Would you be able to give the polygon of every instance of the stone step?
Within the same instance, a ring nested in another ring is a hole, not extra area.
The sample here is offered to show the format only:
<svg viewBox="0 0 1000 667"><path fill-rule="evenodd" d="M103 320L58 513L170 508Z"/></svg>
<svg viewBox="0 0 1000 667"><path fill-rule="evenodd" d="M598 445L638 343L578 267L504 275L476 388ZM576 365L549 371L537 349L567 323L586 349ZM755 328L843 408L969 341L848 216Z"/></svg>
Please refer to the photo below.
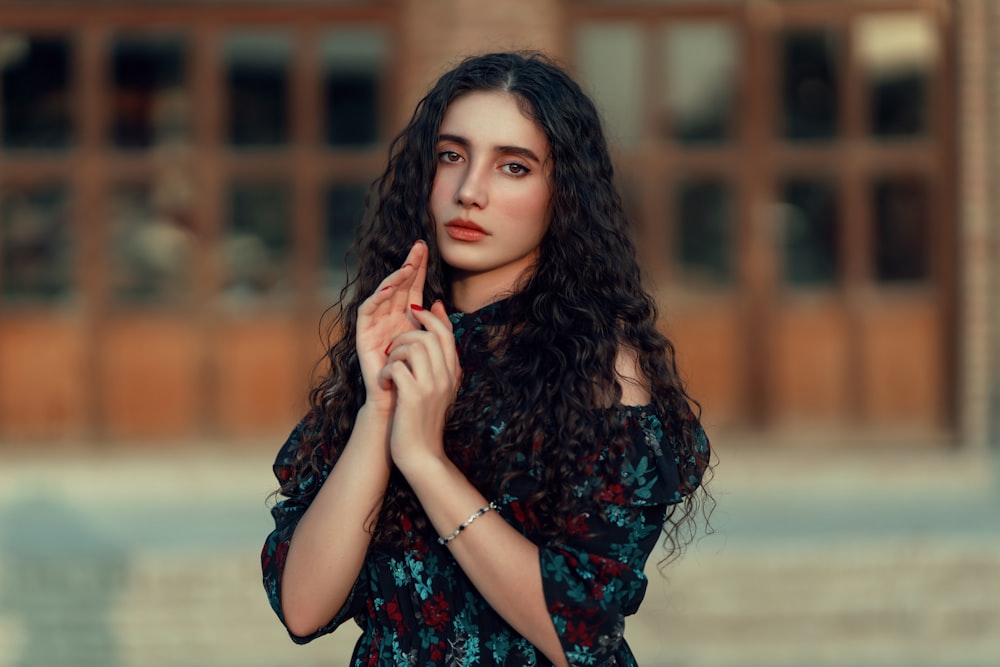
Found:
<svg viewBox="0 0 1000 667"><path fill-rule="evenodd" d="M706 552L697 547L661 574L651 565L648 593L640 613L628 620L626 636L644 667L697 665L709 667L798 667L824 665L868 667L997 667L1000 644L1000 547L981 544L951 545L900 543L861 543L823 550L790 546ZM156 551L114 557L98 554L60 558L1 559L0 667L49 667L56 664L84 667L206 667L346 664L359 630L352 625L303 648L292 644L265 602L256 552L222 550L215 552L166 554Z"/></svg>

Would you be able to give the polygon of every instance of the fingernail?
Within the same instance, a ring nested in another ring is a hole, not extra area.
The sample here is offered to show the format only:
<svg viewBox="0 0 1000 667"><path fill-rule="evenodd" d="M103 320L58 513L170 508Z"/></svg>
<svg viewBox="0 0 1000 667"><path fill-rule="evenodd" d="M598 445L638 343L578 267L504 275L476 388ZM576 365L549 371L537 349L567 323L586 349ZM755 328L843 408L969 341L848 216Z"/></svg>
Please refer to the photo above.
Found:
<svg viewBox="0 0 1000 667"><path fill-rule="evenodd" d="M406 263L400 268L405 268L414 266L411 264L413 263Z"/></svg>
<svg viewBox="0 0 1000 667"><path fill-rule="evenodd" d="M410 304L410 308L416 311L423 311L425 310L421 305L415 304Z"/></svg>
<svg viewBox="0 0 1000 667"><path fill-rule="evenodd" d="M388 285L379 290L382 292L389 290L393 287L392 285Z"/></svg>
<svg viewBox="0 0 1000 667"><path fill-rule="evenodd" d="M389 356L388 355L392 346L392 343L390 342L385 349L384 354L385 356Z"/></svg>

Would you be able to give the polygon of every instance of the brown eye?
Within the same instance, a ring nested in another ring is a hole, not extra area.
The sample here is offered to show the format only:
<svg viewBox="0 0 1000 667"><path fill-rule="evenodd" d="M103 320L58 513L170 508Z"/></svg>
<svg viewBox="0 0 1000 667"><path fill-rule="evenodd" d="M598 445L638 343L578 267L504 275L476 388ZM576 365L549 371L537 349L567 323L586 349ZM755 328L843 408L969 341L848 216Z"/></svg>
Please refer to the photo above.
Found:
<svg viewBox="0 0 1000 667"><path fill-rule="evenodd" d="M514 162L503 165L504 170L511 175L516 176L522 176L528 174L531 170L527 167L519 163Z"/></svg>

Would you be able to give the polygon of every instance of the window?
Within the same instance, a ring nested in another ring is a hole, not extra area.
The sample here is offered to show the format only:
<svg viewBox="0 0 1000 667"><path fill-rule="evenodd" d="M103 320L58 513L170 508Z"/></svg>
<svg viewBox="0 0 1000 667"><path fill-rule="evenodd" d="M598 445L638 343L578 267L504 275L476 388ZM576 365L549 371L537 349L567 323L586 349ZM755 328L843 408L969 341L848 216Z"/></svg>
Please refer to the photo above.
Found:
<svg viewBox="0 0 1000 667"><path fill-rule="evenodd" d="M834 286L839 279L838 226L838 207L835 187L825 180L801 178L788 179L783 187L780 202L776 207L777 223L781 231L783 250L783 275L786 284L795 287Z"/></svg>
<svg viewBox="0 0 1000 667"><path fill-rule="evenodd" d="M147 304L182 303L194 296L197 241L192 225L193 219L183 192L172 192L171 181L167 180L155 186L147 184L124 184L113 188L110 199L109 246L111 292L115 301L124 304Z"/></svg>
<svg viewBox="0 0 1000 667"><path fill-rule="evenodd" d="M117 147L125 149L144 149L162 144L184 142L190 138L190 100L187 91L187 43L181 36L120 34L114 40L111 51L112 84L110 130L112 143Z"/></svg>
<svg viewBox="0 0 1000 667"><path fill-rule="evenodd" d="M291 53L291 39L283 33L238 31L230 34L225 43L224 53L228 102L228 135L230 146L237 148L272 148L287 145L290 135L290 123L289 106L290 102L289 73Z"/></svg>
<svg viewBox="0 0 1000 667"><path fill-rule="evenodd" d="M19 188L9 186L0 190L0 292L4 302L18 304L64 302L75 294L76 286L74 281L75 257L75 244L69 221L69 199L67 187L61 184L48 184L38 186Z"/></svg>
<svg viewBox="0 0 1000 667"><path fill-rule="evenodd" d="M387 48L385 35L379 28L353 28L327 32L321 44L321 57L323 76L326 144L336 148L366 147L376 144L380 138L380 95Z"/></svg>
<svg viewBox="0 0 1000 667"><path fill-rule="evenodd" d="M66 37L32 35L0 32L0 142L5 149L55 150L68 148L74 138L71 119L70 40Z"/></svg>
<svg viewBox="0 0 1000 667"><path fill-rule="evenodd" d="M712 285L725 285L733 279L733 199L727 183L715 179L682 182L677 189L676 216L679 239L677 256L681 267L683 280L689 284Z"/></svg>
<svg viewBox="0 0 1000 667"><path fill-rule="evenodd" d="M291 190L286 182L239 182L230 188L228 225L221 242L221 255L224 268L224 293L229 303L242 303L258 297L286 295L290 292L290 272L292 243L291 224Z"/></svg>
<svg viewBox="0 0 1000 667"><path fill-rule="evenodd" d="M680 22L672 24L662 31L660 48L666 84L661 94L665 118L663 129L666 135L681 143L690 144L723 142L734 137L738 43L736 32L731 25L719 22L699 22Z"/></svg>
<svg viewBox="0 0 1000 667"><path fill-rule="evenodd" d="M793 141L826 140L835 138L840 131L838 113L840 86L837 70L838 52L838 41L835 34L828 30L790 30L781 35L782 111L782 136Z"/></svg>
<svg viewBox="0 0 1000 667"><path fill-rule="evenodd" d="M871 195L874 224L874 276L881 283L921 282L928 279L930 258L929 233L930 196L927 181L919 176L903 175L882 176L872 184Z"/></svg>

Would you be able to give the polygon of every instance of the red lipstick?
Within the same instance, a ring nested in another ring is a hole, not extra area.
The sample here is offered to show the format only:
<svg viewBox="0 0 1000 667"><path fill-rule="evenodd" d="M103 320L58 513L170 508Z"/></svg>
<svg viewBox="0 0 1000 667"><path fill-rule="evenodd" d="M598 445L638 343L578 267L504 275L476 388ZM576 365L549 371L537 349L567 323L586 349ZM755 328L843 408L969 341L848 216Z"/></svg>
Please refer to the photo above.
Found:
<svg viewBox="0 0 1000 667"><path fill-rule="evenodd" d="M482 227L472 221L456 218L444 224L446 233L452 238L459 241L471 242L475 242L485 238L488 234Z"/></svg>

